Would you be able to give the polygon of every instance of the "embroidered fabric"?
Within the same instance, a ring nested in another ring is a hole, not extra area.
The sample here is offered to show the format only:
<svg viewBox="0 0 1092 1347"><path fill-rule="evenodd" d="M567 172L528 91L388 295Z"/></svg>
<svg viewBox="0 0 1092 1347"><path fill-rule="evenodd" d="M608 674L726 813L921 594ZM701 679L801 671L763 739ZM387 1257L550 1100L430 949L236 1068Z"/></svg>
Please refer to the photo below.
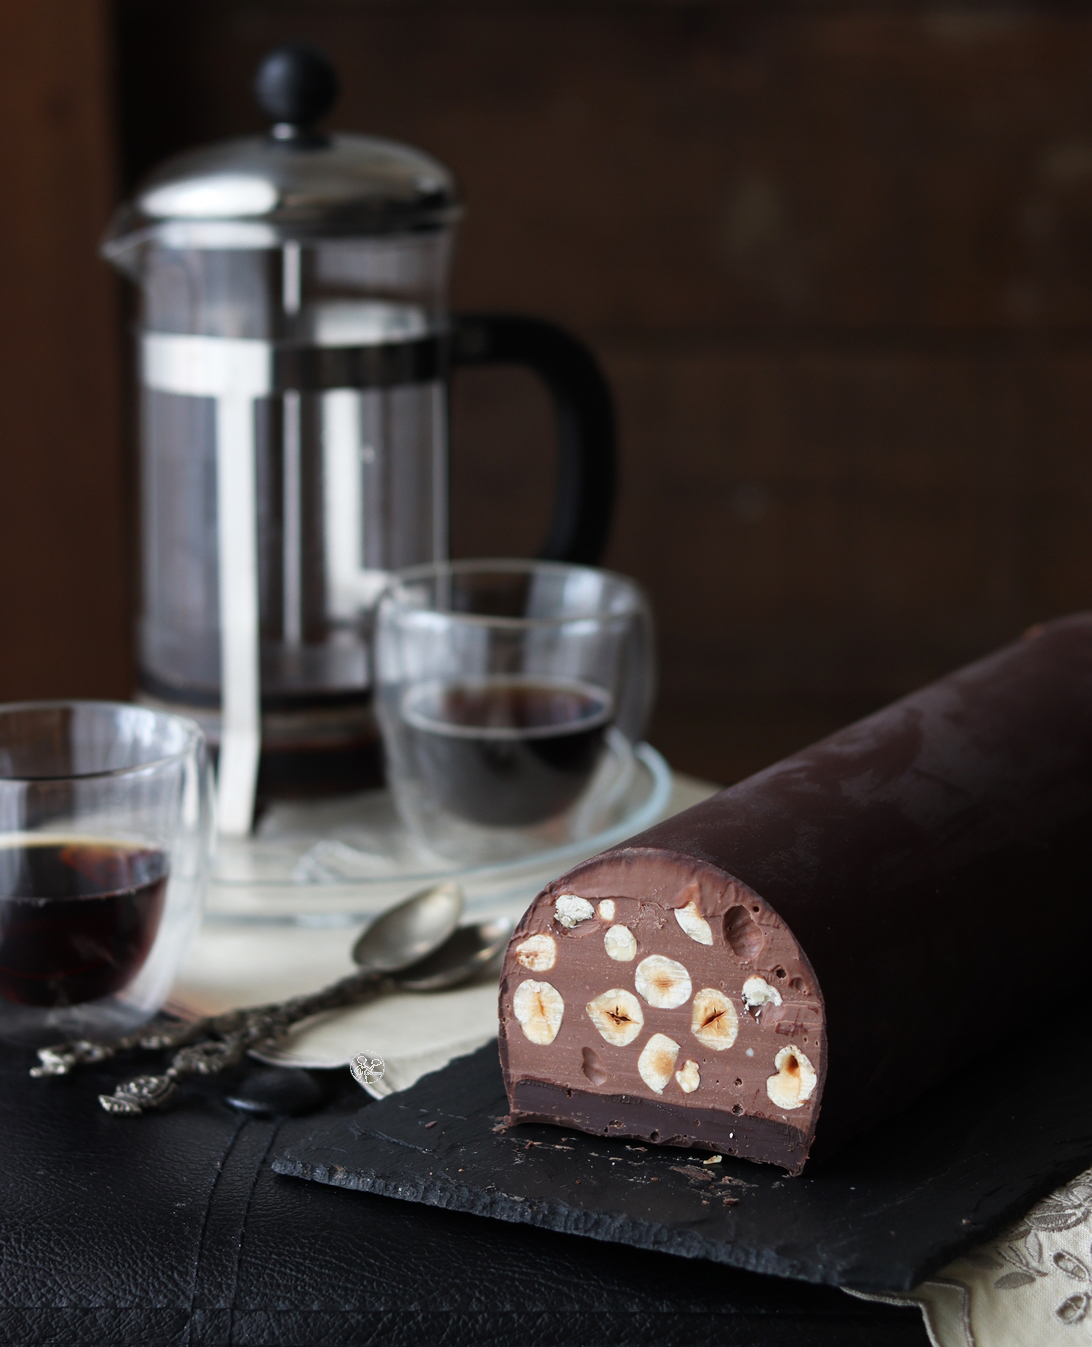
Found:
<svg viewBox="0 0 1092 1347"><path fill-rule="evenodd" d="M921 1308L932 1347L1066 1347L1085 1338L1092 1324L1092 1173L1091 1168L1039 1202L1020 1221L906 1293L872 1294L850 1291L857 1297L896 1305L913 1304Z"/></svg>

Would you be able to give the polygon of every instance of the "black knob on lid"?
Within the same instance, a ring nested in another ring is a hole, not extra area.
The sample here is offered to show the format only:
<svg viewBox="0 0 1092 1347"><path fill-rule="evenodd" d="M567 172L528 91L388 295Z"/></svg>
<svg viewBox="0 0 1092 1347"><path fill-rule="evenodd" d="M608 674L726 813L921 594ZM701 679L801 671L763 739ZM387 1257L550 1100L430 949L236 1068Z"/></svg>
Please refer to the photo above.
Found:
<svg viewBox="0 0 1092 1347"><path fill-rule="evenodd" d="M265 56L255 76L254 92L259 105L275 124L274 135L281 139L291 139L305 135L310 127L330 111L340 90L336 69L323 53L309 44L293 43L274 49Z"/></svg>

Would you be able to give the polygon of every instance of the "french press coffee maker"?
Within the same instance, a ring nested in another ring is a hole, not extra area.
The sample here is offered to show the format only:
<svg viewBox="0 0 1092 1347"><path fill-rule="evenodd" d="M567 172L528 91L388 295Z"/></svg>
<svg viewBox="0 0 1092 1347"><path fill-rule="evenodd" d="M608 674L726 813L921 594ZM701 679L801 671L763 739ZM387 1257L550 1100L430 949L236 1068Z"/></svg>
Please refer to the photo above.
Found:
<svg viewBox="0 0 1092 1347"><path fill-rule="evenodd" d="M242 835L252 826L256 796L357 789L380 780L379 742L370 705L369 615L392 570L448 555L447 382L452 368L469 363L523 363L543 376L554 397L559 435L557 493L542 557L595 563L605 542L613 488L613 420L609 392L588 350L555 326L530 318L448 314L446 288L460 206L453 177L443 165L415 148L370 136L322 133L316 126L337 98L336 72L316 50L298 44L271 52L259 69L254 90L272 125L268 135L219 143L175 157L152 174L116 215L104 244L105 257L138 283L142 558L139 662L143 700L195 715L219 750L220 829Z"/></svg>

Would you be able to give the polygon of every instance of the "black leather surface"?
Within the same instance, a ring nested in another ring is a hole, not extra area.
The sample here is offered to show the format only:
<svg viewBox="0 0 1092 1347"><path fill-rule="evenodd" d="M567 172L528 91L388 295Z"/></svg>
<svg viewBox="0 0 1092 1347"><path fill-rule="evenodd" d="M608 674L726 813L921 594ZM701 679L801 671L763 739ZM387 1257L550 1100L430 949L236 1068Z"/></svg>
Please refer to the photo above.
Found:
<svg viewBox="0 0 1092 1347"><path fill-rule="evenodd" d="M349 1344L553 1347L705 1347L925 1347L927 1340L917 1311L860 1303L835 1290L757 1277L707 1263L609 1245L280 1177L269 1168L269 1155L314 1130L319 1115L280 1122L243 1117L222 1103L223 1080L189 1087L171 1111L135 1120L108 1117L95 1097L132 1071L88 1070L66 1079L31 1081L31 1054L0 1049L0 1112L4 1197L0 1229L0 1342L15 1344L141 1345ZM339 1073L326 1117L355 1113L363 1097L347 1073Z"/></svg>

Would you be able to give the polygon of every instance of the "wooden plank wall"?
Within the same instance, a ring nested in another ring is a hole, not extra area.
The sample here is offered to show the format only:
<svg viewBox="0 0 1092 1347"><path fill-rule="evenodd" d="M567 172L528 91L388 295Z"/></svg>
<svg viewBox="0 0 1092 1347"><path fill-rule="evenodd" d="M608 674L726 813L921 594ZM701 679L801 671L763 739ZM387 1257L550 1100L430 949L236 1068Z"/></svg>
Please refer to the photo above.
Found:
<svg viewBox="0 0 1092 1347"><path fill-rule="evenodd" d="M608 562L647 584L659 615L663 685L654 738L677 765L728 781L1017 633L1029 622L1092 603L1092 16L1071 5L826 3L724 0L118 0L117 31L127 178L176 148L261 127L247 88L261 51L283 39L310 38L336 56L346 89L334 122L420 143L456 168L470 203L457 261L456 302L544 314L572 327L598 351L617 390L624 485ZM533 551L546 514L550 427L544 398L528 376L476 373L460 379L454 452L455 548L461 555Z"/></svg>
<svg viewBox="0 0 1092 1347"><path fill-rule="evenodd" d="M119 422L118 334L112 281L95 253L115 195L113 130L109 117L112 55L105 4L98 0L6 0L0 8L0 374L3 431L0 435L0 700L62 696L128 696L131 684L126 473Z"/></svg>

